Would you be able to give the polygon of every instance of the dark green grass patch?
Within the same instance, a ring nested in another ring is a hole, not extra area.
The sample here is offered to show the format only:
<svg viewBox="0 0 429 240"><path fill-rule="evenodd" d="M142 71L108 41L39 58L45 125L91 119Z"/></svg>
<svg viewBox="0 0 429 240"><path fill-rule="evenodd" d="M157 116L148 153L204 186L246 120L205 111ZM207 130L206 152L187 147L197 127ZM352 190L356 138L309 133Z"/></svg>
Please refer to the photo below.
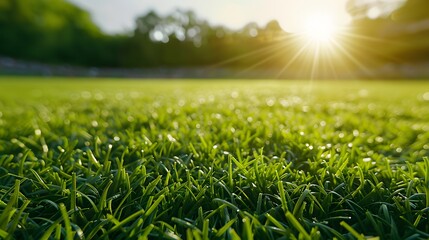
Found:
<svg viewBox="0 0 429 240"><path fill-rule="evenodd" d="M161 81L68 79L22 79L3 77L0 81L0 238L9 239L301 239L361 239L365 238L396 239L429 239L429 86L428 82L292 81Z"/></svg>

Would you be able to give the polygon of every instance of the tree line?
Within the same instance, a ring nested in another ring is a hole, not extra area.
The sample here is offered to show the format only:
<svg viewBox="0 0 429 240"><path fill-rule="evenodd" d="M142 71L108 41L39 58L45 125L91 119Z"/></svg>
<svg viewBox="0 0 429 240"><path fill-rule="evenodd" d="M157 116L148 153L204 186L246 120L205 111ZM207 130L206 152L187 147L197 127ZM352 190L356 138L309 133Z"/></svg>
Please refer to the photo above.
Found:
<svg viewBox="0 0 429 240"><path fill-rule="evenodd" d="M283 31L275 19L262 27L253 22L238 30L231 30L223 26L213 26L190 11L177 10L166 16L161 16L152 10L137 18L134 31L126 35L110 35L103 33L92 20L88 12L64 0L1 0L0 5L0 55L16 58L56 64L68 64L84 66L130 68L224 66L243 69L250 68L281 68L293 57L300 47L294 36ZM429 15L426 0L408 0L401 8L387 15L372 18L367 14L377 6L373 4L359 4L358 1L350 0L347 8L354 19L349 28L350 34L343 36L344 50L359 61L418 61L427 58L429 51Z"/></svg>

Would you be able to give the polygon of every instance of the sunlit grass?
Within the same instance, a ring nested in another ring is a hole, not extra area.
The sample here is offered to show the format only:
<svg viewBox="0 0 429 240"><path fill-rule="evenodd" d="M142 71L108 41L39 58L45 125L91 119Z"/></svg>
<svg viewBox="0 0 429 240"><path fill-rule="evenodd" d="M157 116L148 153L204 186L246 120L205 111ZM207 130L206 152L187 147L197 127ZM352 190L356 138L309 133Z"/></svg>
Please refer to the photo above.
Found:
<svg viewBox="0 0 429 240"><path fill-rule="evenodd" d="M164 81L15 78L3 77L0 81L0 238L31 239L154 239L158 238L173 239L319 239L342 239L379 237L383 239L424 239L429 237L428 213L429 205L429 115L428 100L429 84L425 82L312 81L311 86L305 81Z"/></svg>

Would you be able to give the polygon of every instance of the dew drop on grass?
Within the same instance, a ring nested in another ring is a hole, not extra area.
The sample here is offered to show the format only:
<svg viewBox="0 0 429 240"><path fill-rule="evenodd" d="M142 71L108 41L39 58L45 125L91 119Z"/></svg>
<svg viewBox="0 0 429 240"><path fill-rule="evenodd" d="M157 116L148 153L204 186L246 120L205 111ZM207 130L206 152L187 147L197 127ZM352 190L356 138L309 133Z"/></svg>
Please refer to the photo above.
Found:
<svg viewBox="0 0 429 240"><path fill-rule="evenodd" d="M36 137L37 136L41 136L41 132L42 133L40 129L36 129L35 132Z"/></svg>
<svg viewBox="0 0 429 240"><path fill-rule="evenodd" d="M369 162L373 159L370 158L363 158L363 162Z"/></svg>
<svg viewBox="0 0 429 240"><path fill-rule="evenodd" d="M368 90L365 89L361 89L361 91L360 89L358 93L360 97L367 97L368 95Z"/></svg>
<svg viewBox="0 0 429 240"><path fill-rule="evenodd" d="M272 107L275 103L275 99L271 98L267 99L266 100L266 105L270 107Z"/></svg>
<svg viewBox="0 0 429 240"><path fill-rule="evenodd" d="M177 140L170 134L168 134L167 137L170 142L176 142Z"/></svg>
<svg viewBox="0 0 429 240"><path fill-rule="evenodd" d="M112 139L115 141L120 141L120 137L116 136Z"/></svg>
<svg viewBox="0 0 429 240"><path fill-rule="evenodd" d="M424 93L422 97L424 101L429 101L429 92L425 92L427 93Z"/></svg>
<svg viewBox="0 0 429 240"><path fill-rule="evenodd" d="M396 152L399 153L403 152L402 151L402 148L398 147L397 149L396 147Z"/></svg>
<svg viewBox="0 0 429 240"><path fill-rule="evenodd" d="M287 100L283 99L281 99L280 102L281 106L284 107L289 107L290 105L290 104Z"/></svg>
<svg viewBox="0 0 429 240"><path fill-rule="evenodd" d="M295 95L292 99L292 101L296 104L298 104L302 102L302 99L300 97L296 96Z"/></svg>
<svg viewBox="0 0 429 240"><path fill-rule="evenodd" d="M98 127L99 124L98 123L96 120L93 120L91 123L92 126L94 127Z"/></svg>
<svg viewBox="0 0 429 240"><path fill-rule="evenodd" d="M376 105L373 103L369 103L371 104L367 104L369 105L367 106L369 111L372 111L376 109Z"/></svg>
<svg viewBox="0 0 429 240"><path fill-rule="evenodd" d="M47 145L45 144L43 144L42 147L44 153L47 153L49 150Z"/></svg>
<svg viewBox="0 0 429 240"><path fill-rule="evenodd" d="M198 103L200 104L204 104L206 101L207 100L203 97L199 97L201 98L198 98Z"/></svg>
<svg viewBox="0 0 429 240"><path fill-rule="evenodd" d="M104 95L101 93L99 92L94 95L95 100L96 100L100 101L104 99Z"/></svg>
<svg viewBox="0 0 429 240"><path fill-rule="evenodd" d="M353 129L353 135L354 137L358 137L360 133L359 132L359 131L355 129L354 131Z"/></svg>
<svg viewBox="0 0 429 240"><path fill-rule="evenodd" d="M186 101L182 99L180 100L179 100L178 104L181 108L182 107L186 104Z"/></svg>
<svg viewBox="0 0 429 240"><path fill-rule="evenodd" d="M309 110L309 106L302 106L302 112L307 113Z"/></svg>
<svg viewBox="0 0 429 240"><path fill-rule="evenodd" d="M308 143L305 144L305 145L309 150L313 150L313 146Z"/></svg>
<svg viewBox="0 0 429 240"><path fill-rule="evenodd" d="M83 91L82 93L81 91L81 96L83 99L87 99L91 98L92 94L91 93L87 91Z"/></svg>

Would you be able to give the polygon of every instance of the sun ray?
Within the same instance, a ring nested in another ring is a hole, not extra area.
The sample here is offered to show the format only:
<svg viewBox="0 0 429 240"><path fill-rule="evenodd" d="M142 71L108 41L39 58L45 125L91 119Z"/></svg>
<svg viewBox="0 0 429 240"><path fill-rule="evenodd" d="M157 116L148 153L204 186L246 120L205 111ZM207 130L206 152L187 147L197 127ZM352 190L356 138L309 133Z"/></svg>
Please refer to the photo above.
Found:
<svg viewBox="0 0 429 240"><path fill-rule="evenodd" d="M350 31L341 31L341 35L344 36L345 36L358 39L367 40L374 42L387 43L397 44L399 43L398 41L388 40L387 40L384 38L371 37L366 35L357 34Z"/></svg>
<svg viewBox="0 0 429 240"><path fill-rule="evenodd" d="M262 60L257 62L249 67L239 72L238 75L244 74L245 73L263 64L268 62L276 57L284 53L280 51L277 51L277 52L269 56Z"/></svg>
<svg viewBox="0 0 429 240"><path fill-rule="evenodd" d="M279 78L288 67L296 61L307 48L309 45L309 43L306 44L300 48L288 62L280 71L276 76L276 78Z"/></svg>
<svg viewBox="0 0 429 240"><path fill-rule="evenodd" d="M313 59L311 67L311 75L310 80L313 80L315 77L315 73L316 75L317 68L319 61L319 57L320 45L317 45L313 56Z"/></svg>
<svg viewBox="0 0 429 240"><path fill-rule="evenodd" d="M285 41L284 43L285 40L292 41L290 40L295 41L296 39L292 37L294 35L290 34L289 34L282 36L278 36L275 38L270 40L269 45L265 47L251 51L252 52L245 53L238 56L227 59L209 66L206 67L209 69L214 69L218 67L223 66L230 63L236 62L243 59L260 55L266 54L267 51L270 51L275 48L278 49L284 47Z"/></svg>
<svg viewBox="0 0 429 240"><path fill-rule="evenodd" d="M335 70L334 62L332 58L333 57L334 57L336 53L335 51L336 50L332 48L334 47L328 47L327 50L328 50L328 54L331 54L331 57L328 57L327 61L333 75L336 80L338 78L338 74L336 68Z"/></svg>
<svg viewBox="0 0 429 240"><path fill-rule="evenodd" d="M277 49L275 50L281 50L283 51L278 51L271 55L259 61L247 68L239 72L238 75L244 74L245 73L263 64L268 62L273 59L285 53L286 50L293 45L297 44L299 42L294 38L289 38L290 41L288 42L283 42L283 44Z"/></svg>
<svg viewBox="0 0 429 240"><path fill-rule="evenodd" d="M341 58L337 45L341 44L339 40L334 39L330 45L325 48L327 57L326 55L325 59L327 64L330 70L331 76L333 75L336 80L339 76L339 72L337 70L338 66L344 65L344 61Z"/></svg>
<svg viewBox="0 0 429 240"><path fill-rule="evenodd" d="M257 55L264 54L266 54L266 51L272 51L273 48L278 49L284 43L278 42L275 43L270 45L253 51L246 53L240 55L214 64L207 67L208 68L215 68L244 59L250 57Z"/></svg>
<svg viewBox="0 0 429 240"><path fill-rule="evenodd" d="M336 41L331 42L338 48L341 53L342 53L357 66L363 71L370 76L374 75L373 74L369 69L356 58L349 52L339 43Z"/></svg>
<svg viewBox="0 0 429 240"><path fill-rule="evenodd" d="M349 32L344 32L340 36L345 44L353 45L353 48L358 48L362 50L365 52L373 54L378 57L382 57L384 59L396 62L401 62L401 58L393 56L381 51L380 52L378 48L370 47L369 47L365 44L357 44L353 41L357 39L366 40L375 43L383 44L385 48L385 44L389 44L395 48L400 47L406 45L406 43L401 42L393 40L387 40L387 39L371 37L353 33Z"/></svg>

